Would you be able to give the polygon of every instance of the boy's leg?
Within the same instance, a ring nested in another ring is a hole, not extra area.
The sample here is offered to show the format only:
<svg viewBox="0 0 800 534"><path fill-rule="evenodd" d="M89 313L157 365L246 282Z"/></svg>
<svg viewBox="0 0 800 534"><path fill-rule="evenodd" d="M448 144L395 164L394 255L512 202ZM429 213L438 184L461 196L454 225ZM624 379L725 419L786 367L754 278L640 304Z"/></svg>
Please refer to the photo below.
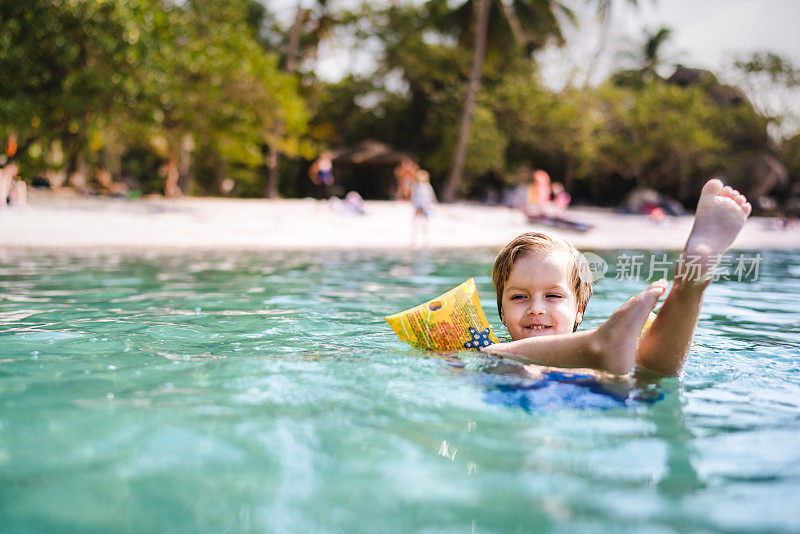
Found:
<svg viewBox="0 0 800 534"><path fill-rule="evenodd" d="M710 272L719 261L720 257L732 243L743 226L751 208L745 197L729 187L724 187L721 181L715 179L708 182L703 187L696 211L694 224L684 250L683 260L691 260L698 269L687 269L679 264L676 268L673 286L656 319L641 340L637 353L637 365L665 375L672 375L679 372L689 351L694 330L700 311L704 291L709 283Z"/></svg>
<svg viewBox="0 0 800 534"><path fill-rule="evenodd" d="M486 352L523 362L547 366L574 368L590 368L603 370L616 374L628 373L636 358L636 348L641 331L651 311L665 291L668 284L662 280L652 284L645 290L631 299L617 310L598 328L571 334L552 335L528 338L516 341L491 345L482 350Z"/></svg>

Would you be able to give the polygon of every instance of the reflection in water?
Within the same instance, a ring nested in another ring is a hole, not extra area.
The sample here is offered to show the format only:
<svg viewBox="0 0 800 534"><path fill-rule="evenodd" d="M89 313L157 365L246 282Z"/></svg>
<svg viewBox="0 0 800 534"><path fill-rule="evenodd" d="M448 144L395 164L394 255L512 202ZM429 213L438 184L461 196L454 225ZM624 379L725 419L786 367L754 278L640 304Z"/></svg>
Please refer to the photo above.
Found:
<svg viewBox="0 0 800 534"><path fill-rule="evenodd" d="M695 452L692 446L694 437L687 427L683 411L684 407L683 392L676 379L664 379L664 382L671 382L672 391L665 395L662 401L655 404L647 413L650 420L654 423L656 430L656 435L666 446L666 469L664 474L658 482L657 487L660 494L677 501L706 486L699 478L693 463Z"/></svg>

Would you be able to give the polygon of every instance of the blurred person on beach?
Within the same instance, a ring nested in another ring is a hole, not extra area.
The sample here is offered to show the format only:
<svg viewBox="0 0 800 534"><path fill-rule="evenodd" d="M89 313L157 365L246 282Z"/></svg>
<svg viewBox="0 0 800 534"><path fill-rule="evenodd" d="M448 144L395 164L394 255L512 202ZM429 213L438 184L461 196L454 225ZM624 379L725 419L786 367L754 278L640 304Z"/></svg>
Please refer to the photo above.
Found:
<svg viewBox="0 0 800 534"><path fill-rule="evenodd" d="M169 158L160 169L160 174L164 177L165 181L164 195L168 198L177 198L183 196L183 192L179 185L180 171L177 159L173 158Z"/></svg>
<svg viewBox="0 0 800 534"><path fill-rule="evenodd" d="M67 179L67 185L77 190L80 194L85 195L91 194L91 192L87 185L86 176L84 172L79 168L75 168L69 175Z"/></svg>
<svg viewBox="0 0 800 534"><path fill-rule="evenodd" d="M752 209L746 198L717 179L712 179L703 186L689 237L686 242L681 259L675 267L672 289L650 327L642 333L651 312L669 287L666 280L658 280L625 303L597 328L576 333L592 292L591 277L586 261L572 244L555 235L537 232L522 234L510 242L497 256L492 274L500 317L511 337L512 342L492 344L481 350L527 364L546 366L593 369L624 376L634 368L662 375L675 375L680 372L690 349L704 294L724 253L737 237Z"/></svg>
<svg viewBox="0 0 800 534"><path fill-rule="evenodd" d="M397 182L397 189L395 195L395 200L410 200L411 194L416 175L420 170L417 164L408 158L404 158L394 169L394 176Z"/></svg>
<svg viewBox="0 0 800 534"><path fill-rule="evenodd" d="M27 183L18 177L14 177L9 191L7 200L9 205L20 207L27 205Z"/></svg>
<svg viewBox="0 0 800 534"><path fill-rule="evenodd" d="M530 181L527 187L524 209L527 216L532 217L547 215L549 211L551 192L551 183L549 174L543 170L538 169L531 174Z"/></svg>
<svg viewBox="0 0 800 534"><path fill-rule="evenodd" d="M347 213L354 215L365 215L364 201L360 194L355 191L349 191L345 196L344 203L345 209Z"/></svg>
<svg viewBox="0 0 800 534"><path fill-rule="evenodd" d="M358 192L354 191L349 191L345 196L344 201L335 196L331 196L329 199L329 203L333 211L345 215L365 215L364 200Z"/></svg>
<svg viewBox="0 0 800 534"><path fill-rule="evenodd" d="M115 183L111 174L101 163L94 169L94 178L100 189L100 193L115 196L125 196L128 191L127 185L120 183Z"/></svg>
<svg viewBox="0 0 800 534"><path fill-rule="evenodd" d="M552 198L551 203L554 213L558 216L562 216L571 202L571 196L560 182L553 182L551 186Z"/></svg>
<svg viewBox="0 0 800 534"><path fill-rule="evenodd" d="M12 134L7 139L4 153L0 154L0 208L5 208L9 203L9 199L14 183L15 178L20 169L14 159L17 149L17 143L16 136Z"/></svg>
<svg viewBox="0 0 800 534"><path fill-rule="evenodd" d="M653 189L641 187L637 187L628 193L621 206L621 211L634 214L647 215L655 222L660 222L664 220L666 216L684 215L685 211L681 205L675 200Z"/></svg>
<svg viewBox="0 0 800 534"><path fill-rule="evenodd" d="M309 168L309 176L312 182L317 188L317 198L323 200L329 198L332 194L331 190L334 182L332 155L328 150L322 152Z"/></svg>
<svg viewBox="0 0 800 534"><path fill-rule="evenodd" d="M423 243L429 244L429 234L428 221L433 214L433 207L437 200L435 193L430 183L429 173L423 169L418 169L415 175L411 191L410 199L413 211L412 218L411 243L412 249L415 245L417 232L421 232Z"/></svg>
<svg viewBox="0 0 800 534"><path fill-rule="evenodd" d="M9 160L0 170L0 209L3 208L12 203L16 188L17 188L17 173L19 172L19 168L17 164L14 160Z"/></svg>

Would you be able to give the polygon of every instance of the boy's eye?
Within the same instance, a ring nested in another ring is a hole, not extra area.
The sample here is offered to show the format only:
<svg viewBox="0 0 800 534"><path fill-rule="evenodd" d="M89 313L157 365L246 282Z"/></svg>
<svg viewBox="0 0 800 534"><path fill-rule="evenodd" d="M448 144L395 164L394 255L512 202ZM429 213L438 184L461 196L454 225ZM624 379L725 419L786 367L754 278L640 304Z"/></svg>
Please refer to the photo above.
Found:
<svg viewBox="0 0 800 534"><path fill-rule="evenodd" d="M547 295L547 298L562 298L562 295L553 293Z"/></svg>
<svg viewBox="0 0 800 534"><path fill-rule="evenodd" d="M517 294L511 296L510 300L518 300L524 298L524 295Z"/></svg>

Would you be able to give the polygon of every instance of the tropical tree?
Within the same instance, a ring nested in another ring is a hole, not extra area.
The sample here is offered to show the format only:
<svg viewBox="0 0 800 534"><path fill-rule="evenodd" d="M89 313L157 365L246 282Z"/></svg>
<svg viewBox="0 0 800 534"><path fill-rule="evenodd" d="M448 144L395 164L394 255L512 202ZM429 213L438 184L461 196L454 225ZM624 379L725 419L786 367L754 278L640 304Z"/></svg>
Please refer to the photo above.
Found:
<svg viewBox="0 0 800 534"><path fill-rule="evenodd" d="M666 60L664 51L666 45L672 37L672 29L665 27L660 27L654 30L644 30L642 42L633 46L630 50L625 51L621 54L633 68L619 71L614 76L615 82L621 85L628 85L634 87L639 87L648 82L659 78L658 69L663 66Z"/></svg>
<svg viewBox="0 0 800 534"><path fill-rule="evenodd" d="M453 10L448 10L444 0L431 0L428 4L432 13L441 13L442 29L456 36L460 47L469 47L473 52L472 65L467 83L451 171L444 185L441 199L451 202L460 191L463 180L464 164L472 128L472 121L477 93L480 88L482 76L487 55L500 62L514 55L528 55L540 48L551 39L564 42L556 14L557 10L572 18L572 12L560 3L553 0L515 0L508 2L500 0L468 0Z"/></svg>
<svg viewBox="0 0 800 534"><path fill-rule="evenodd" d="M98 2L90 0L55 2L32 0L23 7L17 2L0 2L0 18L6 23L0 42L0 69L15 76L5 76L0 86L0 134L11 131L19 138L20 156L36 154L40 166L53 164L65 167L66 175L88 163L109 159L111 153L120 159L127 147L150 147L166 161L168 193L179 194L178 178L191 178L191 152L208 151L218 155L218 177L222 177L232 161L250 168L263 162L260 145L267 143L293 155L298 152L307 122L306 108L294 78L279 72L277 55L265 52L248 26L248 1L189 1L178 4L156 0L132 0L128 2ZM45 157L50 153L64 153L61 162Z"/></svg>
<svg viewBox="0 0 800 534"><path fill-rule="evenodd" d="M75 169L89 140L91 130L105 123L128 93L128 82L134 69L127 60L130 47L131 32L126 26L126 20L134 6L84 1L66 2L59 4L43 0L24 2L0 2L0 20L4 21L0 41L0 71L4 73L0 86L0 129L17 133L19 141L19 155L24 158L33 146L38 154L53 141L61 141L65 154L68 172Z"/></svg>
<svg viewBox="0 0 800 534"><path fill-rule="evenodd" d="M758 51L748 57L739 59L734 62L736 82L746 93L756 109L762 114L773 119L770 128L773 139L787 138L795 135L800 127L800 72L800 66L795 66L790 59L769 51Z"/></svg>
<svg viewBox="0 0 800 534"><path fill-rule="evenodd" d="M794 136L784 141L780 148L781 159L786 166L789 172L791 181L794 183L800 183L800 132Z"/></svg>
<svg viewBox="0 0 800 534"><path fill-rule="evenodd" d="M508 166L528 168L532 159L547 164L548 168L560 170L567 189L572 189L578 162L583 158L582 152L597 127L598 115L597 110L600 106L600 101L595 92L587 88L577 89L569 87L557 92L549 91L536 81L529 69L522 69L505 77L495 89L493 103L495 112L509 139L509 150L506 156Z"/></svg>
<svg viewBox="0 0 800 534"><path fill-rule="evenodd" d="M598 120L594 121L595 128L584 148L578 171L579 176L591 179L594 185L594 194L601 195L600 186L605 183L606 194L616 189L611 186L615 177L622 187L616 187L617 192L633 186L649 187L669 192L686 202L706 178L723 172L732 143L727 130L738 121L739 110L722 109L711 103L702 87L680 88L655 80L645 83L641 88L619 87L612 83L606 83L597 89L601 103Z"/></svg>
<svg viewBox="0 0 800 534"><path fill-rule="evenodd" d="M583 87L588 87L591 79L598 66L600 57L604 50L606 50L611 26L614 0L592 0L589 4L596 4L596 19L600 27L600 34L595 52L592 56L586 69ZM639 0L626 0L628 4L634 7L638 7Z"/></svg>
<svg viewBox="0 0 800 534"><path fill-rule="evenodd" d="M330 36L334 27L341 22L329 8L328 0L316 0L312 8L305 8L298 0L292 24L285 30L273 22L266 30L260 41L268 48L272 47L279 51L281 70L289 76L295 77L304 60L316 58L318 48L323 41ZM268 198L278 197L278 190L281 149L280 143L274 140L267 144L266 178L264 192ZM278 140L283 136L286 125L278 121L274 131L274 137ZM316 79L311 75L311 82L316 84ZM258 18L265 19L266 11ZM250 4L257 4L254 0L250 0Z"/></svg>

